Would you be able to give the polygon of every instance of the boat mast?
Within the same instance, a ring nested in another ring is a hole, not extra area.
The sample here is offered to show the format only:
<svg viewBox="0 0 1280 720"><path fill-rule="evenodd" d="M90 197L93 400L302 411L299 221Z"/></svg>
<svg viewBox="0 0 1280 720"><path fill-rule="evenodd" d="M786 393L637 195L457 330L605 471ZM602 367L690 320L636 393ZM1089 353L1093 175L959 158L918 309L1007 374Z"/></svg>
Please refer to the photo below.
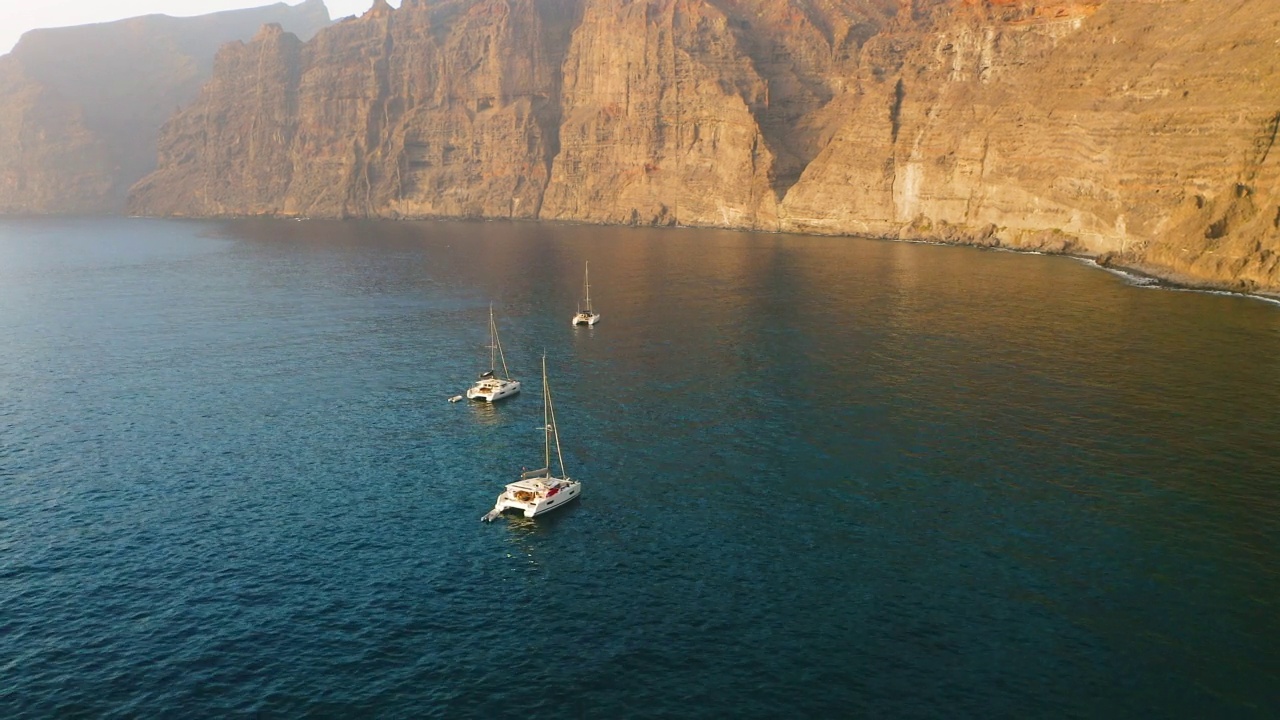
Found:
<svg viewBox="0 0 1280 720"><path fill-rule="evenodd" d="M561 467L561 472L564 477L568 476L564 463L549 385L547 380L545 352L542 359L544 407L544 420L546 432L545 450L544 455L545 465L550 475L550 437L554 434L558 460Z"/></svg>
<svg viewBox="0 0 1280 720"><path fill-rule="evenodd" d="M490 348L491 364L490 371L493 372L496 368L496 359L497 335L492 303L489 308L490 314Z"/></svg>
<svg viewBox="0 0 1280 720"><path fill-rule="evenodd" d="M592 314L591 303L589 295L589 261L586 261L586 265L584 271L584 291L585 295L586 311L588 314Z"/></svg>
<svg viewBox="0 0 1280 720"><path fill-rule="evenodd" d="M505 356L502 350L493 313L493 309L491 304L490 308L491 352L491 371L496 371L496 359L500 359L503 367L503 374L502 379L506 380L510 380L510 374L505 361Z"/></svg>
<svg viewBox="0 0 1280 720"><path fill-rule="evenodd" d="M542 371L544 406L544 467L548 468L548 474L550 474L550 465L549 461L550 453L550 440L551 426L549 396L546 371L546 356L544 351L542 358Z"/></svg>

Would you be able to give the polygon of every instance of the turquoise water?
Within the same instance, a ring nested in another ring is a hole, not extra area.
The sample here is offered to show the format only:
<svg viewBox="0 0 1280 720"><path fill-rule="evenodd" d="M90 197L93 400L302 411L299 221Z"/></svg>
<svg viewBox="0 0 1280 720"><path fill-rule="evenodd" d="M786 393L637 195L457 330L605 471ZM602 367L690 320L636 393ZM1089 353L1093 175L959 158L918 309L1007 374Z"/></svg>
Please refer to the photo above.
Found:
<svg viewBox="0 0 1280 720"><path fill-rule="evenodd" d="M1142 288L1069 259L848 239L500 223L187 222L108 220L0 220L0 717L296 715L470 717L1275 717L1280 701L1280 307L1253 299ZM479 523L503 485L541 461L538 357L546 350L569 473L584 483L581 501L547 518ZM487 310L492 301L520 396L493 406L449 402L487 363ZM600 325L570 328L588 259Z"/></svg>

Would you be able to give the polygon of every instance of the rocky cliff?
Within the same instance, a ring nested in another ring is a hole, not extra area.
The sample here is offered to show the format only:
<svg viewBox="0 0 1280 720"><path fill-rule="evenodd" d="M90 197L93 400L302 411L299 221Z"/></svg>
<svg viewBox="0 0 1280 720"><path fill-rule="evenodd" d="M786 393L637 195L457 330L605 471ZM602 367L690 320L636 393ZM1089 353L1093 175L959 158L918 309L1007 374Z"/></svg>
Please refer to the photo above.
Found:
<svg viewBox="0 0 1280 720"><path fill-rule="evenodd" d="M469 216L692 225L932 239L1086 254L1184 279L1253 290L1280 290L1280 174L1272 147L1280 120L1280 5L1260 0L407 0L396 10L379 0L367 14L323 30L307 43L275 27L220 50L213 77L194 104L172 118L162 131L158 170L133 189L131 212L164 215Z"/></svg>
<svg viewBox="0 0 1280 720"><path fill-rule="evenodd" d="M0 213L97 213L122 212L129 187L155 168L157 131L179 106L191 102L212 72L212 59L218 47L229 40L251 37L264 22L278 22L307 38L330 21L322 0L308 0L294 7L283 4L182 19L155 14L112 23L32 31L24 35L12 52L0 59Z"/></svg>
<svg viewBox="0 0 1280 720"><path fill-rule="evenodd" d="M841 127L785 198L784 230L854 232L1083 253L1193 283L1200 281L1241 289L1280 289L1280 175L1272 148L1280 112L1280 6L1267 2L1137 1L1088 2L968 2L934 7L916 21L895 23L867 43Z"/></svg>

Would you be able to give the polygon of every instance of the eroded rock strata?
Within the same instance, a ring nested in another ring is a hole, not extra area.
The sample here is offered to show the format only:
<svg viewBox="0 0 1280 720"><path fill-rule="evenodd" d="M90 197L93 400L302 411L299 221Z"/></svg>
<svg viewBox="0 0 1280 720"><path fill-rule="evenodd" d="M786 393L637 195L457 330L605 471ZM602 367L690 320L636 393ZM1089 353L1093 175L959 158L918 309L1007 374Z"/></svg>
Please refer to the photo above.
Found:
<svg viewBox="0 0 1280 720"><path fill-rule="evenodd" d="M110 213L123 211L129 188L156 166L158 130L178 107L192 101L211 73L213 57L219 46L228 40L251 37L264 22L278 22L307 38L330 21L322 0L309 0L293 7L284 4L185 18L151 15L111 23L31 31L25 34L11 53L0 57L0 213Z"/></svg>
<svg viewBox="0 0 1280 720"><path fill-rule="evenodd" d="M1280 7L1263 2L1109 2L966 3L934 7L921 21L895 24L868 42L856 82L860 95L850 99L849 117L785 198L784 230L854 232L1102 255L1108 262L1138 266L1189 282L1198 278L1241 289L1280 288L1277 161L1271 149L1280 112L1280 76L1277 72Z"/></svg>
<svg viewBox="0 0 1280 720"><path fill-rule="evenodd" d="M132 191L131 212L170 215L295 215L349 217L517 217L616 223L673 224L932 239L1097 255L1108 261L1241 289L1280 290L1280 178L1273 146L1280 122L1280 5L1262 0L654 0L406 0L395 10L379 0L368 13L323 30L306 43L275 27L219 51L213 76L195 103L173 117L161 133L158 169Z"/></svg>

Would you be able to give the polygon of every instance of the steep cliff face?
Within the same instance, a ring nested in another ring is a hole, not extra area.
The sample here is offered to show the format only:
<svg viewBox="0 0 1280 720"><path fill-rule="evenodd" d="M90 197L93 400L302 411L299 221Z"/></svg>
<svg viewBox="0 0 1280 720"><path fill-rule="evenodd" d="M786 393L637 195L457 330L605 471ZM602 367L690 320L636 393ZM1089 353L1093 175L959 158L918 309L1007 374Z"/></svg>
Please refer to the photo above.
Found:
<svg viewBox="0 0 1280 720"><path fill-rule="evenodd" d="M974 2L933 8L921 22L897 24L866 44L848 119L784 200L784 229L925 238L1101 255L1106 261L1142 268L1188 281L1200 279L1243 289L1280 289L1276 158L1270 152L1280 111L1280 66L1276 49L1280 7L1265 2L1151 2Z"/></svg>
<svg viewBox="0 0 1280 720"><path fill-rule="evenodd" d="M558 120L559 64L568 41L567 3L529 0L430 3L405 0L397 11L380 0L363 17L328 28L307 45L273 27L247 43L228 46L218 56L215 78L191 109L176 116L162 132L160 169L134 189L130 212L149 214L272 214L345 217L455 216L536 218L550 171ZM252 160L251 151L269 147L270 155Z"/></svg>
<svg viewBox="0 0 1280 720"><path fill-rule="evenodd" d="M293 140L297 132L295 116L302 42L293 34L285 33L278 24L265 25L249 46L235 42L218 53L212 79L202 92L216 95L221 101L215 111L204 112L205 105L197 105L198 110L181 114L165 128L169 134L181 136L180 155L172 154L172 145L160 146L157 170L140 183L134 192L146 195L159 190L188 198L188 212L195 214L220 214L230 211L246 214L277 212L280 198L289 187L293 176ZM223 200L234 200L234 206L223 205Z"/></svg>
<svg viewBox="0 0 1280 720"><path fill-rule="evenodd" d="M742 227L774 226L776 200L768 184L774 163L749 106L763 101L765 86L735 42L727 16L705 3L668 0L619 6L611 0L590 1L565 63L564 120L560 132L560 147L542 217L607 222L714 225Z"/></svg>
<svg viewBox="0 0 1280 720"><path fill-rule="evenodd" d="M88 213L101 210L111 190L113 182L109 150L88 127L82 108L31 78L13 63L0 62L0 95L8 105L8 110L0 110L0 213L26 212L31 213L49 212Z"/></svg>
<svg viewBox="0 0 1280 720"><path fill-rule="evenodd" d="M779 196L795 183L800 174L829 141L838 106L830 101L848 91L848 78L856 73L862 46L893 19L899 4L896 0L712 0L725 13L736 40L765 84L764 93L750 108L775 159L772 185Z"/></svg>
<svg viewBox="0 0 1280 720"><path fill-rule="evenodd" d="M121 212L129 187L155 167L157 131L178 106L190 102L210 75L215 49L228 40L251 37L264 22L279 22L307 38L330 21L322 0L311 0L292 7L283 4L185 19L156 15L103 24L32 31L24 35L11 54L0 57L0 208L0 213L52 213Z"/></svg>
<svg viewBox="0 0 1280 720"><path fill-rule="evenodd" d="M1280 289L1280 173L1272 147L1280 121L1280 6L1260 0L798 0L405 0L397 11L379 1L366 16L341 23L303 44L276 30L222 51L214 81L162 133L160 169L133 192L131 210L151 214L520 217L601 222L676 224L922 238L1099 255L1103 260L1244 289Z"/></svg>

